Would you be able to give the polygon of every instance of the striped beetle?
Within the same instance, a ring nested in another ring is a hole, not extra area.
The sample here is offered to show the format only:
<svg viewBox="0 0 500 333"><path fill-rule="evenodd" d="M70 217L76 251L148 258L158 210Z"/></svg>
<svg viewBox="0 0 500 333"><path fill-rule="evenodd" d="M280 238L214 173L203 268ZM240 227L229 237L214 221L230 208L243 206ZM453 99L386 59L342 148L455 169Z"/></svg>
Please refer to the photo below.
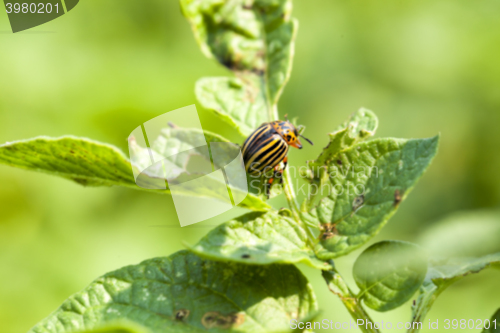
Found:
<svg viewBox="0 0 500 333"><path fill-rule="evenodd" d="M281 172L279 168L281 162L284 162L283 171L286 167L287 163L287 155L289 146L301 149L302 145L299 139L299 135L313 146L313 142L301 135L293 124L287 120L285 115L285 121L279 120L263 124L254 131L245 141L242 148L243 157L247 173L253 174L265 173L274 168L274 177L281 177ZM274 178L269 179L267 191L269 191L270 186L273 182Z"/></svg>

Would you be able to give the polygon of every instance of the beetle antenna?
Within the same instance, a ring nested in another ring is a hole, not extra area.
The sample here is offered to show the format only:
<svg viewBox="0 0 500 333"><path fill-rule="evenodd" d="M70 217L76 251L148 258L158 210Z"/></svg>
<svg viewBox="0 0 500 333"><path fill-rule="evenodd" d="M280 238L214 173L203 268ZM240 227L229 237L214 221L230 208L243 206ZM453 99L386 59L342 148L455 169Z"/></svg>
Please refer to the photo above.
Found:
<svg viewBox="0 0 500 333"><path fill-rule="evenodd" d="M309 144L314 145L312 141L300 134L299 135L299 136L306 140Z"/></svg>
<svg viewBox="0 0 500 333"><path fill-rule="evenodd" d="M287 122L288 120L288 114L285 114L284 117Z"/></svg>

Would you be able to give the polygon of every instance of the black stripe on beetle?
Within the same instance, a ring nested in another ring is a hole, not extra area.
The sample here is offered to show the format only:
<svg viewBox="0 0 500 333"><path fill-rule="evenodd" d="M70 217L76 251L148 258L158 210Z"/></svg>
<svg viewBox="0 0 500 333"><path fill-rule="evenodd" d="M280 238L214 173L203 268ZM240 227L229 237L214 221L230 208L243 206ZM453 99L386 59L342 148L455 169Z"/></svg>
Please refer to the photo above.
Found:
<svg viewBox="0 0 500 333"><path fill-rule="evenodd" d="M263 171L266 172L274 168L276 174L281 161L285 164L283 169L286 168L288 150L290 146L301 149L302 145L299 139L300 134L295 126L287 120L285 121L278 120L273 122L265 123L258 127L245 141L242 148L243 157L246 171L251 174L256 174ZM311 144L314 144L304 136L303 138ZM271 185L274 179L270 178L269 183Z"/></svg>

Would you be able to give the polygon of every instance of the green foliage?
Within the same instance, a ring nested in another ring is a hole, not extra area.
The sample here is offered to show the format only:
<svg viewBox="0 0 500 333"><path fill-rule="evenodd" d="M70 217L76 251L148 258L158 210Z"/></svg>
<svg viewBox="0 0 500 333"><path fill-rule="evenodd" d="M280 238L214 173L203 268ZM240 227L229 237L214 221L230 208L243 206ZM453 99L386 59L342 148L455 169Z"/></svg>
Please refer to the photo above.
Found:
<svg viewBox="0 0 500 333"><path fill-rule="evenodd" d="M32 329L30 333L75 332L82 330L90 330L115 321L124 319L147 328L151 333L160 332L239 332L287 332L290 319L299 319L317 310L316 300L310 285L298 269L291 265L251 265L217 262L202 259L186 251L181 251L168 257L151 259L134 266L128 266L107 274L95 281L85 289L66 300L62 306Z"/></svg>
<svg viewBox="0 0 500 333"><path fill-rule="evenodd" d="M136 188L130 163L120 150L112 146L86 139L67 136L69 137L55 138L41 137L0 145L0 163L29 170L34 170L70 179L84 185L95 186L105 186L118 185Z"/></svg>
<svg viewBox="0 0 500 333"><path fill-rule="evenodd" d="M327 165L330 189L329 194L307 213L302 214L308 221L317 220L322 224L323 234L316 250L319 258L326 259L334 258L347 254L361 246L378 233L413 188L415 184L430 164L437 151L438 137L426 139L416 139L410 140L386 138L357 144L339 153L336 160Z"/></svg>
<svg viewBox="0 0 500 333"><path fill-rule="evenodd" d="M69 179L86 186L121 186L158 193L169 194L168 184L165 180L166 175L162 173L145 172L146 177L139 177L142 185L156 185L159 180L166 190L157 189L151 190L136 185L132 171L133 167L148 165L150 161L149 152L132 142L130 147L135 150L137 158L132 164L119 149L113 146L83 138L68 136L60 138L52 138L42 137L9 143L0 146L0 163L29 170L39 171ZM177 129L165 128L152 146L152 151L163 156L176 154L183 150L192 148L198 131L190 129ZM163 159L165 164L171 164L164 170L178 170L180 166L185 172L178 175L178 178L186 177L188 173L185 166L186 159L195 155L210 160L209 156L204 155L201 150L188 156L182 156L183 160L176 158ZM197 190L190 191L185 187L185 195L215 198L222 197L213 188L211 184L219 181L207 176L207 186L205 192ZM257 197L249 194L240 205L249 209L264 211L270 208L267 204ZM215 134L204 132L207 142L227 142L227 140Z"/></svg>
<svg viewBox="0 0 500 333"><path fill-rule="evenodd" d="M205 131L203 132L195 129L173 128L164 128L151 145L150 149L138 146L133 139L130 143L130 149L134 151L134 157L132 164L142 169L150 165L151 161L150 154L158 156L157 160L162 161L161 168L148 169L143 172L147 177L137 178L142 182L143 178L145 184L159 182L163 186L168 186L166 179L170 181L179 181L186 182L199 176L198 170L191 168L190 160L196 159L195 166L206 165L210 171L212 167L209 152L204 143L200 147L200 139L203 134L207 143L222 142L229 143L228 140L216 134ZM227 189L222 192L215 190L227 187L221 187L219 178L210 173L204 177L205 187L195 186L194 188L182 187L182 194L188 196L194 196L218 199L224 201L227 196ZM253 194L248 194L242 202L241 206L252 210L265 211L271 207L262 200ZM239 152L239 146L232 144L222 146L228 156L237 156ZM239 197L245 194L244 190L233 187L231 190L234 196L239 192ZM224 167L220 165L213 165L218 168Z"/></svg>
<svg viewBox="0 0 500 333"><path fill-rule="evenodd" d="M237 1L222 2L217 0L180 0L182 11L190 23L196 38L204 54L215 59L234 73L237 78L203 78L197 82L195 91L198 99L203 106L213 111L238 129L240 133L246 136L262 123L274 119L274 108L291 72L294 43L298 22L291 18L292 1L288 0L271 1L267 0L258 0L253 2Z"/></svg>
<svg viewBox="0 0 500 333"><path fill-rule="evenodd" d="M275 263L298 263L302 262L319 269L327 269L331 266L316 258L314 253L308 244L307 234L304 229L291 218L272 212L264 214L260 213L251 213L222 224L210 232L194 246L189 249L199 255L215 260L234 261L249 264L257 264L261 265Z"/></svg>
<svg viewBox="0 0 500 333"><path fill-rule="evenodd" d="M374 244L367 249L357 258L353 268L353 273L356 283L360 289L360 293L358 298L363 300L366 305L375 310L380 311L387 311L395 308L403 304L410 299L415 292L419 289L426 275L427 269L427 259L422 253L419 247L410 243L398 241L385 241Z"/></svg>
<svg viewBox="0 0 500 333"><path fill-rule="evenodd" d="M420 289L418 297L415 304L412 308L412 317L414 322L422 322L428 312L436 299L445 289L455 282L470 274L479 272L487 268L500 263L500 252L477 258L463 258L441 259L435 259L430 261L428 271L424 281Z"/></svg>
<svg viewBox="0 0 500 333"><path fill-rule="evenodd" d="M212 110L223 119L235 127L244 136L248 135L259 125L269 120L269 114L265 112L268 108L266 103L265 96L262 91L261 83L256 79L244 83L240 78L205 78L199 80L196 85L195 91L198 99L205 108ZM244 85L249 82L253 83L250 85Z"/></svg>
<svg viewBox="0 0 500 333"><path fill-rule="evenodd" d="M342 278L331 259L345 255L364 245L378 233L416 184L436 155L439 138L411 139L380 138L365 141L374 135L379 121L372 111L361 108L330 134L328 143L316 160L309 162L305 177L312 191L299 207L288 173L284 172L283 190L291 209L279 210L272 208L259 196L250 193L240 205L254 211L219 225L193 246L165 258L156 258L106 274L81 292L70 297L62 306L32 329L31 333L81 333L232 332L290 332L290 319L309 320L318 314L314 293L307 280L293 264L304 263L321 271L329 289L338 296L354 319L371 321L362 304L378 311L388 311L405 303L420 288L418 299L413 307L414 321L422 320L439 294L456 280L500 262L499 253L477 259L448 259L429 263L416 245L398 241L384 241L371 246L360 255L353 266L353 275L360 292L355 296ZM196 39L205 55L216 60L232 72L233 76L202 78L196 82L195 93L200 103L230 124L241 134L247 135L262 123L278 119L277 102L290 76L298 23L291 16L292 0L223 1L219 0L180 0L182 12L190 23ZM154 192L169 193L166 179L185 181L199 175L189 167L192 158L210 163L209 152L200 146L198 139L203 135L208 143L229 141L219 135L174 126L163 130L148 150L139 146L133 138L128 142L135 156L131 162L115 147L81 138L65 137L57 139L41 138L0 145L0 163L31 170L42 171L92 186L117 185L138 189L132 171L150 166L151 155L163 157L163 168L149 168L140 176L141 185L165 185L166 189ZM214 189L220 182L209 176L203 189L186 189L183 195L222 198ZM238 152L238 145L227 145L228 151ZM362 328L370 333L379 330ZM187 149L189 154L177 155ZM297 125L301 133L305 127Z"/></svg>
<svg viewBox="0 0 500 333"><path fill-rule="evenodd" d="M328 166L339 162L337 158L339 153L357 143L374 135L378 125L378 119L372 111L362 108L350 116L349 119L342 124L333 132L329 134L329 143L323 150L316 160L308 162L308 170L302 174L312 185L316 189L321 189L328 184L329 177ZM303 202L302 211L308 212L317 202L321 192L318 190L317 193L311 192L307 200ZM303 215L307 220L307 213Z"/></svg>
<svg viewBox="0 0 500 333"><path fill-rule="evenodd" d="M329 134L330 141L316 160L309 163L308 165L311 170L310 176L311 180L318 179L320 171L326 169L325 166L338 163L336 158L341 152L357 143L374 135L378 125L378 119L372 111L362 108L350 116L348 120L342 124L333 132Z"/></svg>
<svg viewBox="0 0 500 333"><path fill-rule="evenodd" d="M421 234L436 216L459 207L485 207L497 205L499 196L498 149L498 76L498 2L446 2L415 2L408 6L399 6L393 2L371 4L349 1L296 2L306 10L302 14L301 48L298 53L302 65L282 108L283 113L299 114L313 132L321 128L320 136L336 127L338 112L350 112L356 103L377 104L385 133L410 133L417 136L443 130L445 152L427 190L414 198L423 211L407 209L398 232L409 229ZM194 77L207 70L205 61L198 61L178 24L180 19L175 3L169 2L148 6L137 3L115 8L100 2L85 15L95 15L94 20L75 20L66 27L73 37L67 49L60 38L42 38L40 56L30 58L29 64L19 55L24 46L15 38L4 39L2 56L3 93L0 99L4 138L14 137L40 130L92 133L119 143L136 123L176 105L190 103L191 93L184 88L194 82ZM230 68L229 77L199 79L195 89L200 102L242 133L248 133L261 123L277 117L276 102L290 73L296 22L290 18L291 1L192 1L182 1L182 8L193 9L189 19L205 53ZM39 303L50 304L68 291L68 284L57 285L68 276L59 271L65 264L50 265L49 261L67 263L53 247L37 248L45 243L62 244L73 263L66 268L72 274L78 262L85 271L88 263L76 259L93 257L99 247L88 247L79 252L73 241L86 242L85 235L72 238L53 221L63 219L66 227L75 228L84 215L66 220L64 214L67 202L48 202L54 189L41 188L47 180L30 187L33 176L11 175L8 170L3 179L1 232L6 270L16 267L3 285L2 331L17 331L7 326L16 320L29 322L40 315ZM320 221L309 212L317 212L321 194L305 200L303 214L297 221L293 210L282 219L273 208L266 216L259 213L246 215L219 226L200 242L201 254L216 261L237 261L247 248L254 253L240 262L256 266L282 262L308 262L319 269L324 261L314 254L316 238L304 239L303 223L318 228ZM88 148L84 138L69 142L78 158L54 146L49 139L36 146L20 144L0 151L2 163L55 174L88 185L121 185L136 188L128 161L123 173L123 157L103 149L103 163L99 163L101 147ZM498 214L477 212L461 216L454 215L430 228L420 243L434 254L446 257L478 256L499 251ZM97 211L119 212L119 216L96 213L89 218L90 237L123 257L130 253L119 249L120 231L111 231L113 224L104 225L90 219L97 215L121 224L132 220L131 210L147 223L165 212L160 208L154 215L141 213L142 206L130 207L140 193L96 189L89 192L99 197L114 192L120 203L111 202ZM376 124L359 122L349 132L347 123L330 135L331 144L316 161L309 163L312 172L306 174L310 183L332 185L325 168L342 152L374 135ZM321 271L331 289L354 316L365 319L360 301L342 282L340 274L332 269ZM143 332L143 327L114 322L94 328L92 332ZM43 217L17 197L24 190L32 198L43 191ZM333 223L322 224L321 238L335 236L338 231ZM247 208L267 210L268 206L262 201L245 202ZM84 196L72 198L71 203L88 208ZM496 297L484 297L478 308L491 305ZM11 257L11 248L22 250L26 258ZM22 277L36 278L39 291L32 284L25 284ZM96 256L94 270L110 261ZM138 244L128 247L140 255L154 247L137 249ZM332 303L331 320L343 318ZM441 305L441 316L452 317L451 309ZM177 136L165 136L164 144L178 143ZM25 80L28 71L44 81ZM173 247L170 235L159 248ZM147 59L136 66L126 66L145 55ZM198 234L201 229L184 229L184 234ZM82 280L78 271L70 277L79 284ZM364 234L361 227L346 242ZM12 238L13 230L23 230L22 236ZM43 237L33 238L33 231L43 231ZM18 290L31 297L29 305ZM293 151L290 164L299 164ZM53 277L52 284L44 285L43 279ZM113 43L109 43L109 35L102 31L113 32ZM207 118L215 128L217 117ZM116 19L106 20L111 9ZM102 29L104 20L113 29ZM254 247L246 246L252 239L257 243ZM90 38L78 39L89 33L94 35ZM85 24L85 34L81 34L81 24ZM316 147L326 143L316 139ZM359 219L348 221L355 227ZM73 189L76 194L90 191ZM286 247L285 239L295 240ZM439 288L433 283L422 287ZM366 134L356 128L369 128ZM438 292L426 294L434 299ZM114 33L118 26L123 36ZM80 64L72 69L72 60ZM266 23L276 21L276 27Z"/></svg>

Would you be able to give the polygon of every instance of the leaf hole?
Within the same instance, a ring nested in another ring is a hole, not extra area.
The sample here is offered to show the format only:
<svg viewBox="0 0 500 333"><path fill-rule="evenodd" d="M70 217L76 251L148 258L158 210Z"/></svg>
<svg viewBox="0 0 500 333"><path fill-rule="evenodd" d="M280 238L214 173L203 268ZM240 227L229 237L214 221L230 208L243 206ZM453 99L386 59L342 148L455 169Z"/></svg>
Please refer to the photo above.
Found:
<svg viewBox="0 0 500 333"><path fill-rule="evenodd" d="M189 310L185 309L180 309L175 312L175 319L179 321L181 321L185 319L189 316L190 312Z"/></svg>
<svg viewBox="0 0 500 333"><path fill-rule="evenodd" d="M352 207L353 211L355 211L361 207L364 203L365 199L364 195L359 195L361 196L356 197L353 202Z"/></svg>
<svg viewBox="0 0 500 333"><path fill-rule="evenodd" d="M216 328L223 329L227 329L241 325L244 322L245 318L244 314L236 313L232 313L226 316L216 311L208 312L203 316L201 321L203 325L206 329Z"/></svg>
<svg viewBox="0 0 500 333"><path fill-rule="evenodd" d="M327 240L335 236L336 235L338 235L338 232L335 225L333 224L323 224L321 227L322 231L323 231L320 235L320 239L323 240Z"/></svg>

